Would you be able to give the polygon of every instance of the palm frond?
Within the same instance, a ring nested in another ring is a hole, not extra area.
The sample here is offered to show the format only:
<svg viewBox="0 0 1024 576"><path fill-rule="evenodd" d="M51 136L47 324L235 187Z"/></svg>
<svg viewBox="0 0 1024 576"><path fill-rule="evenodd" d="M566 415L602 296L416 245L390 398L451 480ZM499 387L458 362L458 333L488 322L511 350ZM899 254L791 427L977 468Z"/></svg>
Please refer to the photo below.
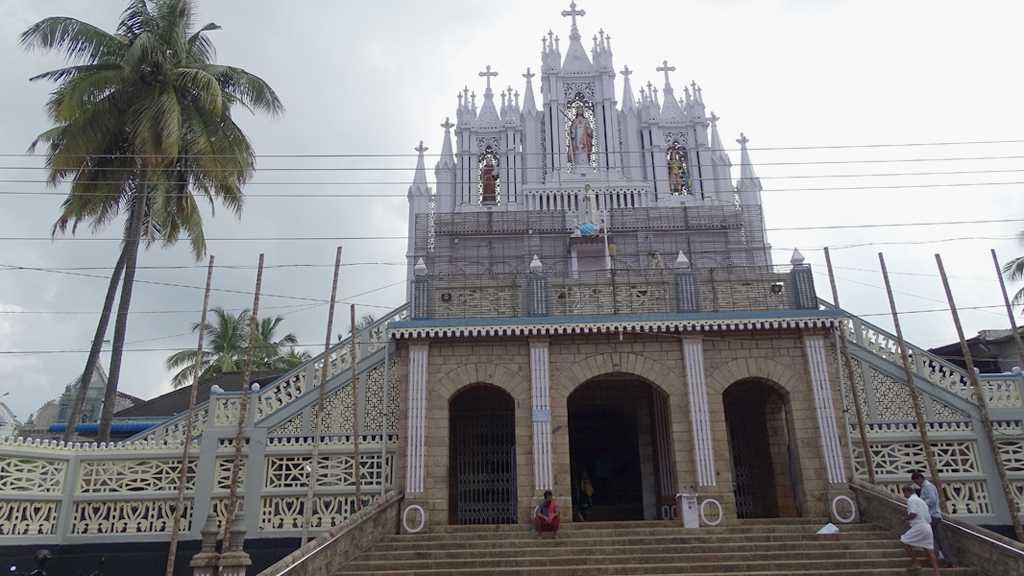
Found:
<svg viewBox="0 0 1024 576"><path fill-rule="evenodd" d="M26 50L62 51L69 61L93 63L116 62L123 56L127 45L125 40L96 27L76 19L67 17L49 17L35 24L20 35L19 42Z"/></svg>

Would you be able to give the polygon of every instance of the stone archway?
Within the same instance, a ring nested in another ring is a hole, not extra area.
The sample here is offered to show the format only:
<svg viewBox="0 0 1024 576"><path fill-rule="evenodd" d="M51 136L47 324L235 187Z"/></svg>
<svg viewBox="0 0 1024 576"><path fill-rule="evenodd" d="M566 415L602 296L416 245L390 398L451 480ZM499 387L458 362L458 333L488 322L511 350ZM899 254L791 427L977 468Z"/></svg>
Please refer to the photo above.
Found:
<svg viewBox="0 0 1024 576"><path fill-rule="evenodd" d="M449 407L449 524L513 524L517 522L517 468L515 430L515 402L512 396L500 388L484 384L477 384L463 389L450 399Z"/></svg>
<svg viewBox="0 0 1024 576"><path fill-rule="evenodd" d="M656 386L634 376L617 374L597 377L576 388L567 399L567 405L570 465L573 490L573 508L579 520L581 512L587 521L658 519L660 509L672 510L671 496L666 503L660 495L675 492L674 469L667 394ZM594 489L592 497L586 498L580 486L585 474ZM587 508L582 505L584 501L592 501L592 507Z"/></svg>
<svg viewBox="0 0 1024 576"><path fill-rule="evenodd" d="M787 395L773 384L756 379L744 379L731 384L722 394L722 399L726 421L737 513L738 518L769 518L801 516L801 505L798 495L798 469L795 458L794 434Z"/></svg>

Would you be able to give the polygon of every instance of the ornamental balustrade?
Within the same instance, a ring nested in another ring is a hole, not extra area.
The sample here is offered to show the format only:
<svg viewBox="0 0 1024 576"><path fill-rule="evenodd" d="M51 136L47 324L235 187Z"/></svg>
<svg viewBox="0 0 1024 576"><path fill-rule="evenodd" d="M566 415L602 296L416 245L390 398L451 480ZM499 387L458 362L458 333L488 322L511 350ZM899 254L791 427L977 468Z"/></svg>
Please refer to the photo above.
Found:
<svg viewBox="0 0 1024 576"><path fill-rule="evenodd" d="M400 358L386 349L385 322L406 318L407 307L403 307L356 334L360 345L358 406L352 401L350 341L342 341L331 350L318 463L312 467L313 416L318 399L319 371L324 363L317 358L251 395L239 479L248 538L301 537L308 485L312 482L311 525L314 535L346 521L357 510L355 494L358 481L365 505L394 488L397 444ZM7 544L51 545L98 542L165 541L172 532L187 415L180 415L128 442L113 444L76 443L0 438L0 534ZM182 540L198 540L205 516L212 511L223 525L230 488L241 393L220 393L199 407L191 423L196 440L190 450L180 528ZM359 413L359 463L357 479L353 427Z"/></svg>

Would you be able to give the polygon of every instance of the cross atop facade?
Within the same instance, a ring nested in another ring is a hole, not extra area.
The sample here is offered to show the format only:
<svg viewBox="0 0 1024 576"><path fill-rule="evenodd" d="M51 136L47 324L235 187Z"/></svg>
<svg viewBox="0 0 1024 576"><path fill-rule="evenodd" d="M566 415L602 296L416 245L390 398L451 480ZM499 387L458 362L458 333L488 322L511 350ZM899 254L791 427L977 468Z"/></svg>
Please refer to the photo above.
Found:
<svg viewBox="0 0 1024 576"><path fill-rule="evenodd" d="M677 70L673 65L673 67L669 67L666 59L661 67L656 68L656 71L665 73L665 83L666 87L670 85L669 76L669 72Z"/></svg>
<svg viewBox="0 0 1024 576"><path fill-rule="evenodd" d="M530 82L532 78L536 76L536 74L531 73L530 69L528 66L526 73L522 75L529 82Z"/></svg>
<svg viewBox="0 0 1024 576"><path fill-rule="evenodd" d="M629 70L628 66L624 66L624 70L620 72L627 80L628 76L632 74L634 72L630 70Z"/></svg>
<svg viewBox="0 0 1024 576"><path fill-rule="evenodd" d="M478 76L487 78L487 90L490 91L490 78L498 76L497 72L491 72L491 66L487 64L486 68L486 72L480 72Z"/></svg>
<svg viewBox="0 0 1024 576"><path fill-rule="evenodd" d="M748 140L742 132L741 135L740 139L738 139L735 141L741 145L741 146L745 146L749 141L749 138Z"/></svg>
<svg viewBox="0 0 1024 576"><path fill-rule="evenodd" d="M423 141L421 140L419 144L420 145L413 150L417 151L420 155L423 155L426 150L427 152L428 148L423 145Z"/></svg>
<svg viewBox="0 0 1024 576"><path fill-rule="evenodd" d="M445 123L441 124L441 127L445 129L446 131L451 129L451 128L455 126L454 124L450 123L450 118L445 117L447 118L446 119Z"/></svg>
<svg viewBox="0 0 1024 576"><path fill-rule="evenodd" d="M577 16L585 16L585 10L576 10L576 3L573 1L570 5L570 10L563 10L561 13L562 17L569 16L572 18L572 29L576 30L577 26L576 19Z"/></svg>
<svg viewBox="0 0 1024 576"><path fill-rule="evenodd" d="M712 111L709 117L707 118L710 120L712 127L716 124L719 117L717 117L713 111Z"/></svg>

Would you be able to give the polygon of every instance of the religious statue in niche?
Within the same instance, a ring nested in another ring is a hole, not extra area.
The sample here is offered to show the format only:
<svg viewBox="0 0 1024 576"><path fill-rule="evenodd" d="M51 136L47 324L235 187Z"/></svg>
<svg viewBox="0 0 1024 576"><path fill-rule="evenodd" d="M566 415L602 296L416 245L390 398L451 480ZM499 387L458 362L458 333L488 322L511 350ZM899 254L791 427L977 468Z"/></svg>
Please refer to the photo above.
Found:
<svg viewBox="0 0 1024 576"><path fill-rule="evenodd" d="M479 163L480 201L482 205L494 205L498 203L499 187L499 159L497 155L489 145L480 156Z"/></svg>
<svg viewBox="0 0 1024 576"><path fill-rule="evenodd" d="M597 204L597 199L592 190L590 185L586 184L583 193L579 198L578 215L572 235L574 237L586 236L598 234L603 232L603 221L599 216Z"/></svg>
<svg viewBox="0 0 1024 576"><path fill-rule="evenodd" d="M669 147L667 155L667 163L669 175L669 186L671 194L692 194L692 187L686 155L686 149L677 142L673 142L673 144Z"/></svg>
<svg viewBox="0 0 1024 576"><path fill-rule="evenodd" d="M567 158L570 169L575 166L585 166L589 164L595 168L597 156L594 126L594 120L593 105L581 92L577 92L571 100L566 105L567 112L563 113L568 123L567 130Z"/></svg>

